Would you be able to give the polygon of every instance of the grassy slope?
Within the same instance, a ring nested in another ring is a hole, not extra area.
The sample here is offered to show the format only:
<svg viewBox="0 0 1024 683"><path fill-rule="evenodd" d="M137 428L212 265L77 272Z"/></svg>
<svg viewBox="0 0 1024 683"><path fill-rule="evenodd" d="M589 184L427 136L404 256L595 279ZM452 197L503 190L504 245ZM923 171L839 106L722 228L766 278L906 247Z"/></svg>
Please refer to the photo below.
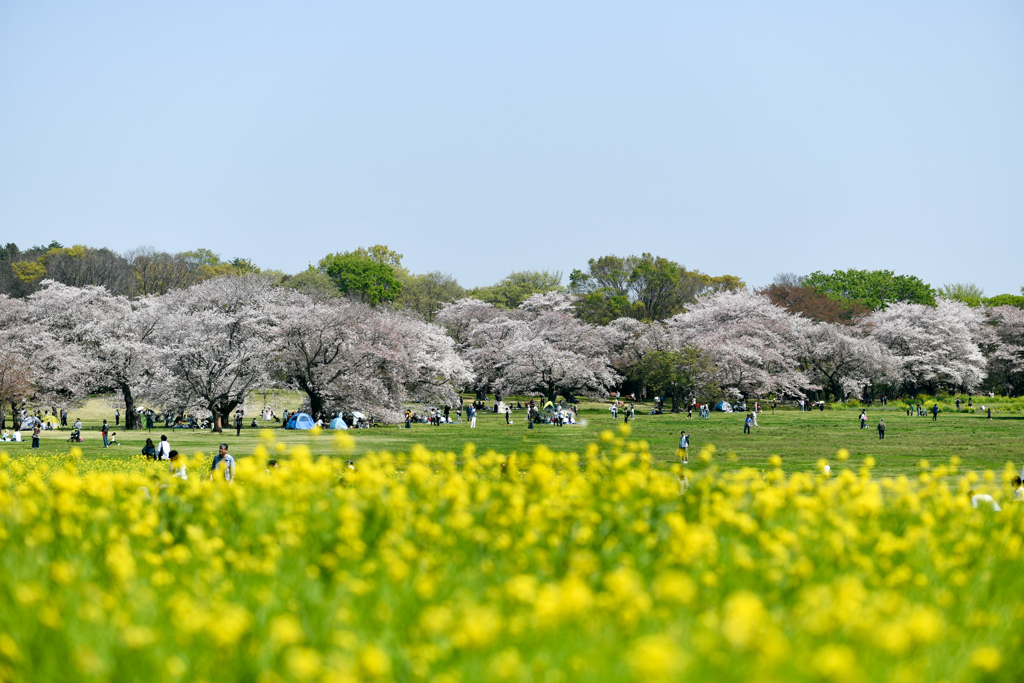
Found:
<svg viewBox="0 0 1024 683"><path fill-rule="evenodd" d="M1024 455L1024 415L998 413L990 422L982 413L943 412L934 424L930 417L909 417L900 409L868 410L869 429L859 430L857 410L801 413L781 409L774 417L769 411L758 416L760 425L749 437L742 432L743 414L713 413L710 419L686 419L685 415L648 416L646 406L632 423L632 438L648 440L657 464L663 467L674 461L680 428L691 432L691 467L698 467L696 455L707 443L717 446L716 463L725 470L745 466L764 468L770 454L782 455L784 470L811 470L819 458L829 459L835 468L837 449L848 448L854 467L867 456L876 457L876 476L914 473L918 460L924 458L936 463L955 455L961 457L965 468L1001 470L1009 460L1019 469ZM479 453L489 449L502 453L530 451L541 443L556 451L583 451L587 442L597 439L601 431L622 424L622 418L613 422L605 405L583 404L579 415L586 425L558 427L539 425L528 431L523 411L513 411L514 426L507 427L503 415L482 414L474 431L465 423L435 427L416 423L410 431L396 426L356 431L356 457L368 451L405 451L418 442L433 450L461 452L467 442L475 443ZM168 434L172 447L189 454L197 452L212 454L220 441L227 441L236 457L250 455L259 441L259 431L246 428L238 438L233 429L222 435L184 430L165 430L161 425L151 432L155 442L163 432ZM81 444L86 457L121 458L136 456L149 433L118 430L121 446L104 451L98 429L105 409L112 424L114 411L98 398L80 411L86 426L85 443ZM286 444L307 443L316 454L335 453L329 432L319 435L275 429L275 436ZM67 451L67 431L44 432L41 454ZM15 456L30 452L28 444L0 443L0 448ZM885 417L888 428L885 441L879 442L875 428L880 415Z"/></svg>

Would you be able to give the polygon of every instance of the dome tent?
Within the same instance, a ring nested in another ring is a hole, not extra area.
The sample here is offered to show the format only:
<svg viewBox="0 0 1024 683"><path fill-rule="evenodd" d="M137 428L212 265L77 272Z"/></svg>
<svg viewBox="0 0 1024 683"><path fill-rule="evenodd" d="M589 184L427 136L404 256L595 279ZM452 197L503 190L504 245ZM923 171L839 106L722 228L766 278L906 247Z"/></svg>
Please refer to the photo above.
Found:
<svg viewBox="0 0 1024 683"><path fill-rule="evenodd" d="M315 423L309 415L305 413L296 413L291 416L287 422L286 429L292 429L309 430L315 428Z"/></svg>
<svg viewBox="0 0 1024 683"><path fill-rule="evenodd" d="M329 426L330 429L348 429L348 426L345 422L341 416L333 418Z"/></svg>

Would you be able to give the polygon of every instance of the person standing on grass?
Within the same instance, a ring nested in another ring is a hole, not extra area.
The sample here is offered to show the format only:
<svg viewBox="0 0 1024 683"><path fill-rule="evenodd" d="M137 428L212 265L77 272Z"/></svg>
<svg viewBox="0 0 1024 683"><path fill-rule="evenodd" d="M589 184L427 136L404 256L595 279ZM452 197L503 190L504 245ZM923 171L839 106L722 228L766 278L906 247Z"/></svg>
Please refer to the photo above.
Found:
<svg viewBox="0 0 1024 683"><path fill-rule="evenodd" d="M933 421L937 421L937 416L939 412L938 402L934 403L932 409Z"/></svg>
<svg viewBox="0 0 1024 683"><path fill-rule="evenodd" d="M243 419L242 415L240 411L236 411L235 420L236 436L240 436L240 431L243 425Z"/></svg>
<svg viewBox="0 0 1024 683"><path fill-rule="evenodd" d="M115 409L115 426L119 426L120 422L120 417L121 415L119 409Z"/></svg>
<svg viewBox="0 0 1024 683"><path fill-rule="evenodd" d="M108 422L105 418L101 427L102 439L103 437L104 448L109 447L109 437L108 439L109 429Z"/></svg>
<svg viewBox="0 0 1024 683"><path fill-rule="evenodd" d="M467 407L467 414L470 420L470 428L476 428L477 415L476 410L474 406Z"/></svg>
<svg viewBox="0 0 1024 683"><path fill-rule="evenodd" d="M688 454L689 436L685 431L681 431L678 449L677 453L681 460L682 464L688 464Z"/></svg>
<svg viewBox="0 0 1024 683"><path fill-rule="evenodd" d="M777 404L775 399L773 397L772 404L772 414L775 415L776 413L776 408Z"/></svg>
<svg viewBox="0 0 1024 683"><path fill-rule="evenodd" d="M859 418L860 422L860 428L865 430L866 426L867 418L866 414L866 410L862 410Z"/></svg>
<svg viewBox="0 0 1024 683"><path fill-rule="evenodd" d="M169 460L169 455L171 450L166 435L161 435L160 442L157 447L156 458L158 460Z"/></svg>
<svg viewBox="0 0 1024 683"><path fill-rule="evenodd" d="M961 408L961 401L960 397L957 397L955 402L957 411L959 412Z"/></svg>
<svg viewBox="0 0 1024 683"><path fill-rule="evenodd" d="M883 417L878 424L877 428L880 440L883 440L885 435L886 427Z"/></svg>
<svg viewBox="0 0 1024 683"><path fill-rule="evenodd" d="M32 432L32 448L37 450L40 446L41 424L42 423L36 422Z"/></svg>
<svg viewBox="0 0 1024 683"><path fill-rule="evenodd" d="M752 419L749 414L745 417L744 428L744 434L751 434Z"/></svg>
<svg viewBox="0 0 1024 683"><path fill-rule="evenodd" d="M219 452L214 458L210 473L210 480L214 480L214 475L219 468L223 468L224 478L229 483L233 481L234 473L235 461L228 451L228 446L225 442L219 445Z"/></svg>

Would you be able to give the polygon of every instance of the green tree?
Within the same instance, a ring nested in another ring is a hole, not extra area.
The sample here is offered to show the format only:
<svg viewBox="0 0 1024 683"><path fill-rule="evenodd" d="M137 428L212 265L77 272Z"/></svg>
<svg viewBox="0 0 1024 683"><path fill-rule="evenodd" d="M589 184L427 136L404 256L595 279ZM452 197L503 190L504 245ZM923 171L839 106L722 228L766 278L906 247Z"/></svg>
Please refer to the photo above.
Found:
<svg viewBox="0 0 1024 683"><path fill-rule="evenodd" d="M982 288L972 283L950 283L945 285L937 290L937 294L947 299L959 301L973 307L981 305L984 298L984 292Z"/></svg>
<svg viewBox="0 0 1024 683"><path fill-rule="evenodd" d="M984 299L984 305L991 307L1006 305L1024 309L1024 295L1003 294Z"/></svg>
<svg viewBox="0 0 1024 683"><path fill-rule="evenodd" d="M379 263L391 266L397 270L402 267L402 263L403 255L391 249L385 245L378 244L370 247L359 247L351 253L373 261Z"/></svg>
<svg viewBox="0 0 1024 683"><path fill-rule="evenodd" d="M332 279L325 273L311 267L308 269L283 279L281 283L283 287L294 289L317 301L324 301L337 298L342 296Z"/></svg>
<svg viewBox="0 0 1024 683"><path fill-rule="evenodd" d="M324 273L333 281L336 288L344 295L375 305L395 302L400 296L402 289L402 283L396 276L394 266L374 260L357 252L328 254L319 263L318 269Z"/></svg>
<svg viewBox="0 0 1024 683"><path fill-rule="evenodd" d="M719 291L735 291L745 285L738 277L728 275L713 277L697 271L691 271L674 261L646 253L639 256L622 257L611 255L589 260L587 273L578 269L570 274L569 291L579 297L576 306L578 317L595 324L604 324L617 317L630 317L646 321L663 320L683 311L701 295Z"/></svg>
<svg viewBox="0 0 1024 683"><path fill-rule="evenodd" d="M561 284L562 272L543 271L523 271L513 272L494 285L475 289L469 294L474 298L490 303L500 308L513 309L517 307L532 295L554 291L565 291Z"/></svg>
<svg viewBox="0 0 1024 683"><path fill-rule="evenodd" d="M835 270L830 275L818 270L806 277L803 284L834 299L859 302L872 310L881 310L891 303L904 302L935 305L935 291L927 284L915 276L905 275L895 275L892 271L884 270L871 271L851 269L846 271Z"/></svg>
<svg viewBox="0 0 1024 683"><path fill-rule="evenodd" d="M672 412L676 413L680 412L684 401L689 398L699 398L705 402L711 402L721 396L721 390L715 379L715 367L708 353L696 346L687 345L677 350L656 350L645 354L639 365L639 373L646 385L672 399Z"/></svg>
<svg viewBox="0 0 1024 683"><path fill-rule="evenodd" d="M463 298L466 292L452 275L438 271L417 275L408 274L404 270L397 275L402 282L402 290L400 302L404 309L416 311L428 322L432 322L437 312L444 304Z"/></svg>

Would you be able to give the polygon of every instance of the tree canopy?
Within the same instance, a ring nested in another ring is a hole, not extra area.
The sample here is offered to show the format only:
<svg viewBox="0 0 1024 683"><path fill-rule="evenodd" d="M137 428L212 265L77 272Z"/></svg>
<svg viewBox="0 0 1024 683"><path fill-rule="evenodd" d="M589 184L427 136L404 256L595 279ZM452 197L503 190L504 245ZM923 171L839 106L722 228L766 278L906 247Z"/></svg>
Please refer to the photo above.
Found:
<svg viewBox="0 0 1024 683"><path fill-rule="evenodd" d="M541 271L520 271L511 273L494 285L475 289L470 293L472 297L505 309L515 309L532 295L545 293L553 291L565 291L561 284L562 272Z"/></svg>
<svg viewBox="0 0 1024 683"><path fill-rule="evenodd" d="M331 278L340 293L372 305L395 302L402 293L402 283L396 275L394 266L377 260L371 255L356 251L328 254L319 263L319 269Z"/></svg>
<svg viewBox="0 0 1024 683"><path fill-rule="evenodd" d="M677 262L647 253L622 257L611 255L589 260L587 272L577 269L570 274L569 291L579 297L576 307L578 317L595 324L606 324L615 318L628 317L647 321L667 319L685 310L686 306L696 301L699 296L718 291L735 291L745 285L738 277L728 275L713 277L697 271L690 271Z"/></svg>
<svg viewBox="0 0 1024 683"><path fill-rule="evenodd" d="M851 269L845 271L835 270L830 275L818 270L804 278L803 285L837 300L857 302L873 310L880 310L893 303L901 302L922 304L932 306L936 305L935 290L914 275L896 275L890 270L876 270L872 271Z"/></svg>

